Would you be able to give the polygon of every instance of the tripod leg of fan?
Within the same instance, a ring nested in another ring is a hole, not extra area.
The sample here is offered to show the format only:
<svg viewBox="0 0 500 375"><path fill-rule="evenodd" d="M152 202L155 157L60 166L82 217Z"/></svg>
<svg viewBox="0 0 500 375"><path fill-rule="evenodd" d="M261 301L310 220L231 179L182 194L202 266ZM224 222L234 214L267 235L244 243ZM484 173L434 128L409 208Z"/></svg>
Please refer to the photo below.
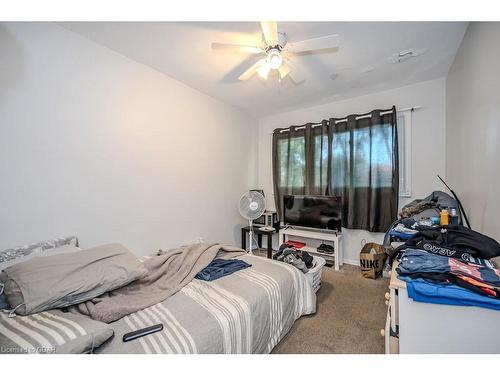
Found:
<svg viewBox="0 0 500 375"><path fill-rule="evenodd" d="M248 239L247 237L248 242L247 242L248 244L246 248L244 249L248 252L252 251L251 250L252 245L251 241L252 241L251 233L249 231L248 233Z"/></svg>
<svg viewBox="0 0 500 375"><path fill-rule="evenodd" d="M250 229L249 233L250 239L250 248L249 252L253 255L253 244L255 243L259 255L261 255L261 252L262 250L259 245L259 242L255 240L253 226L253 220L249 220L249 225Z"/></svg>
<svg viewBox="0 0 500 375"><path fill-rule="evenodd" d="M250 229L249 233L250 237L250 241L249 253L253 255L253 238L254 240L253 233L253 221L251 220L249 220Z"/></svg>
<svg viewBox="0 0 500 375"><path fill-rule="evenodd" d="M259 242L255 240L253 226L253 220L250 219L249 222L249 227L250 229L248 235L249 233L249 244L250 244L248 252L253 255L253 245L255 241L255 243L257 247L258 253L260 255L262 255L262 250L260 246L259 247Z"/></svg>

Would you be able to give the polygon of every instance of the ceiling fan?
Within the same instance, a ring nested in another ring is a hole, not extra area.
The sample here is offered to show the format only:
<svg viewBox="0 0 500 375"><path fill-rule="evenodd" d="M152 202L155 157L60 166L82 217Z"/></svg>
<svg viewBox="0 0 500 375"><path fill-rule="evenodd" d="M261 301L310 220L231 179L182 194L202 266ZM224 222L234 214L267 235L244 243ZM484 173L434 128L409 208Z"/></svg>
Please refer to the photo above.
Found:
<svg viewBox="0 0 500 375"><path fill-rule="evenodd" d="M264 80L268 78L270 72L274 70L278 71L280 80L288 76L295 82L300 82L304 80L298 71L294 67L289 59L289 55L297 55L311 53L321 50L336 49L339 47L339 36L335 34L325 36L301 41L293 43L287 43L286 33L278 31L277 23L270 21L260 21L263 37L262 46L255 46L221 43L212 43L212 49L230 49L234 51L264 56L251 66L238 77L239 80L244 81L249 79L257 72Z"/></svg>

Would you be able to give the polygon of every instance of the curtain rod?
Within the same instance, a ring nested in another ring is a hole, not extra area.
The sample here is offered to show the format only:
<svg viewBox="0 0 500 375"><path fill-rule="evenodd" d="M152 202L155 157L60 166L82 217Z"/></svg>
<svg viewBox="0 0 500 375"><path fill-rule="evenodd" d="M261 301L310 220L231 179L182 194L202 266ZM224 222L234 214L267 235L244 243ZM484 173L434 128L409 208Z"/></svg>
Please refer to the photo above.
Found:
<svg viewBox="0 0 500 375"><path fill-rule="evenodd" d="M396 113L401 112L413 111L422 108L422 106L413 106L415 107L410 107L397 110L396 109ZM368 115L364 115L356 117L356 121L357 120L365 118L371 118L372 114L366 114ZM340 119L335 121L335 124L344 123L342 122L347 122L347 116L346 118ZM322 125L322 122L317 122L315 123L310 123L308 124L313 124L312 128ZM380 115L384 115L393 112L390 110L387 111L381 112ZM289 131L291 129L284 129L279 132L281 133ZM305 129L305 124L304 126L300 126L295 129ZM268 133L272 135L274 133Z"/></svg>

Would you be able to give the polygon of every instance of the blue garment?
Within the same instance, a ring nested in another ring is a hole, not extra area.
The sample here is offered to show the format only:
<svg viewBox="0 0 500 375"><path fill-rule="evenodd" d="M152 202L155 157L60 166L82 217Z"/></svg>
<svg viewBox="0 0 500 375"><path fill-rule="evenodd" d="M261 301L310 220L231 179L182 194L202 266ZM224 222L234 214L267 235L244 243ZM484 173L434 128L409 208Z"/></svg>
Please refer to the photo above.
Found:
<svg viewBox="0 0 500 375"><path fill-rule="evenodd" d="M404 253L398 266L398 272L406 274L410 273L425 272L445 273L450 271L450 269L447 257L433 254L422 250L408 248Z"/></svg>
<svg viewBox="0 0 500 375"><path fill-rule="evenodd" d="M0 310L5 309L10 309L10 306L6 298L5 294L1 293L3 294L0 294ZM1 290L1 285L0 288Z"/></svg>
<svg viewBox="0 0 500 375"><path fill-rule="evenodd" d="M397 230L392 229L389 234L390 234L390 236L398 238L402 240L406 240L411 238L415 236L415 234L411 234L397 231Z"/></svg>
<svg viewBox="0 0 500 375"><path fill-rule="evenodd" d="M412 279L408 277L399 276L400 279L406 282L407 291L409 297L416 301L437 304L441 304L463 306L474 306L496 310L500 310L500 300L494 298L486 297L453 284L446 285L440 284L436 284L420 279Z"/></svg>
<svg viewBox="0 0 500 375"><path fill-rule="evenodd" d="M407 240L412 238L419 232L414 228L408 227L404 224L403 223L399 223L389 231L390 236L398 238L402 240Z"/></svg>
<svg viewBox="0 0 500 375"><path fill-rule="evenodd" d="M205 268L196 275L195 278L200 280L211 281L225 276L246 268L251 267L251 265L241 260L235 259L230 259L228 260L224 259L216 258Z"/></svg>

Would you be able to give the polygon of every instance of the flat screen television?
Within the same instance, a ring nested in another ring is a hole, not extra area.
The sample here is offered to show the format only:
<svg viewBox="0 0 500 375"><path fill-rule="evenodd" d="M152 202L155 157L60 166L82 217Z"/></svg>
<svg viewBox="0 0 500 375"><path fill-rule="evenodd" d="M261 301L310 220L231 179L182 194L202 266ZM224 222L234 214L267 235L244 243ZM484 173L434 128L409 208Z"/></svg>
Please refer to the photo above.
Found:
<svg viewBox="0 0 500 375"><path fill-rule="evenodd" d="M292 225L341 231L342 220L341 216L342 210L342 204L341 197L335 196L322 196L300 195L284 195L284 225Z"/></svg>

